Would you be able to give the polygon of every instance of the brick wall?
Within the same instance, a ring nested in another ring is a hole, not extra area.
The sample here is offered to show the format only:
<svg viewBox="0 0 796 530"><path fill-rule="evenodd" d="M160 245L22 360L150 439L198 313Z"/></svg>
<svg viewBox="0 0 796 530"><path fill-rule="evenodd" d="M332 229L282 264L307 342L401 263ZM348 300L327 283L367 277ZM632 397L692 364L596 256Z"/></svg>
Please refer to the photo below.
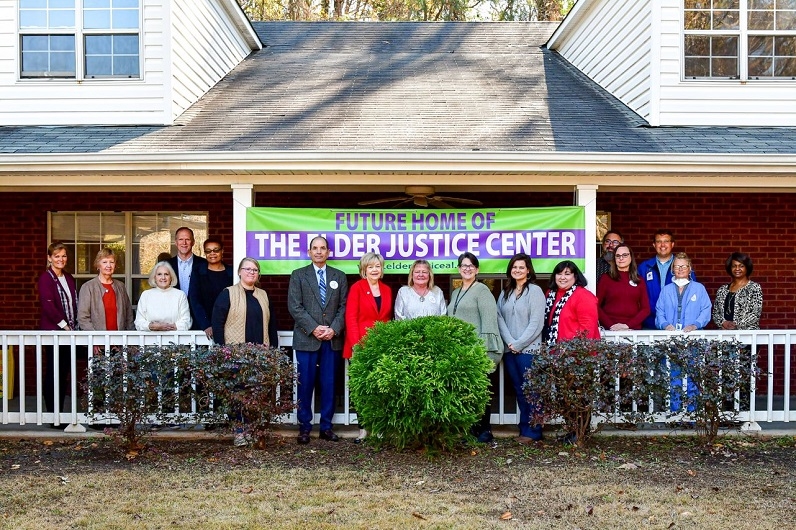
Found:
<svg viewBox="0 0 796 530"><path fill-rule="evenodd" d="M792 194L605 193L598 195L598 209L612 212L612 228L620 230L641 260L653 256L652 235L658 228L667 228L673 231L676 239L675 251L686 251L692 259L698 280L703 283L712 299L719 286L728 282L729 278L724 268L725 261L733 251L741 251L749 254L754 264L753 279L762 285L764 296L764 309L760 327L779 329L796 327L796 253L793 245L796 240L796 202Z"/></svg>
<svg viewBox="0 0 796 530"><path fill-rule="evenodd" d="M4 218L0 226L0 239L8 244L7 252L2 262L3 272L0 276L0 329L37 329L39 325L39 309L36 283L47 262L47 211L171 211L192 210L208 212L211 232L219 234L227 248L232 246L231 193L0 193L0 199L3 205Z"/></svg>

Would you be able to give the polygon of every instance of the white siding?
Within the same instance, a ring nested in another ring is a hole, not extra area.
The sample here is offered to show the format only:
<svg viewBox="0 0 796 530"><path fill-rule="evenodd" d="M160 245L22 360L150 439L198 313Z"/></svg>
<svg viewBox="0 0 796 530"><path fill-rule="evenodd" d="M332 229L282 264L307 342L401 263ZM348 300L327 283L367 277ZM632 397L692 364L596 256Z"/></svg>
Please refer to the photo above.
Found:
<svg viewBox="0 0 796 530"><path fill-rule="evenodd" d="M682 27L681 2L677 0L661 0L661 62L660 85L660 124L676 126L796 126L796 81L785 80L775 81L750 81L746 83L734 80L698 81L682 79Z"/></svg>
<svg viewBox="0 0 796 530"><path fill-rule="evenodd" d="M552 47L578 69L645 119L649 119L651 98L650 82L651 64L651 0L620 1L610 0L581 1L581 6L575 5L570 15L576 17L569 23L573 25L555 37Z"/></svg>
<svg viewBox="0 0 796 530"><path fill-rule="evenodd" d="M177 117L219 81L250 53L251 49L234 25L228 14L219 4L218 0L174 0L172 4L171 21L171 56L172 60L171 85L171 110L172 118Z"/></svg>
<svg viewBox="0 0 796 530"><path fill-rule="evenodd" d="M171 122L171 116L166 112L168 95L164 87L164 40L162 20L164 5L170 0L143 0L142 52L143 56L142 78L134 80L86 80L82 81L54 79L44 80L20 80L18 74L17 2L13 0L0 0L0 112L0 125L110 125L165 124Z"/></svg>

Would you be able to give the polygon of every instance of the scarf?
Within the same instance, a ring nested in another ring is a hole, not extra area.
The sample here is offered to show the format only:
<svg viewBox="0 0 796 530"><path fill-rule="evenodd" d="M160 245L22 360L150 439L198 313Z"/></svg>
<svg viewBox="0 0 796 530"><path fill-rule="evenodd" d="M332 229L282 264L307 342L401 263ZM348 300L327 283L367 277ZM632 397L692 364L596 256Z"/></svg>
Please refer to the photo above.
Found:
<svg viewBox="0 0 796 530"><path fill-rule="evenodd" d="M229 344L242 343L246 342L245 337L245 329L247 305L246 294L245 290L239 282L229 288L230 304L230 308L224 328L225 342ZM260 305L262 309L263 317L263 333L262 344L269 347L268 327L270 315L268 299L266 291L255 287L253 295Z"/></svg>
<svg viewBox="0 0 796 530"><path fill-rule="evenodd" d="M545 305L545 325L543 331L543 341L550 343L556 343L558 337L559 317L564 307L571 295L575 292L577 285L573 285L561 298L553 313L552 322L550 319L550 313L556 300L557 289L551 290L548 294Z"/></svg>
<svg viewBox="0 0 796 530"><path fill-rule="evenodd" d="M71 330L76 330L77 328L75 315L73 310L73 306L70 302L70 297L56 275L51 268L47 270L48 273L54 281L58 291L65 317L65 320Z"/></svg>

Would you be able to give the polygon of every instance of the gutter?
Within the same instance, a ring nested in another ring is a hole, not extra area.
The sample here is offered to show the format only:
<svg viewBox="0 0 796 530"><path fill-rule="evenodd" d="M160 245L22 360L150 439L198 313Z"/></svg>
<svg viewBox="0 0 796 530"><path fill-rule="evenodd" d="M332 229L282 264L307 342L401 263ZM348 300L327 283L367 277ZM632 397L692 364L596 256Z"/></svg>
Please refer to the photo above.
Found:
<svg viewBox="0 0 796 530"><path fill-rule="evenodd" d="M236 0L219 0L220 5L229 16L232 22L239 31L247 44L249 45L251 51L257 51L262 49L263 45L259 37L253 27L250 20Z"/></svg>
<svg viewBox="0 0 796 530"><path fill-rule="evenodd" d="M548 40L545 46L549 49L556 49L560 42L566 39L573 30L575 30L581 19L585 17L590 8L596 3L592 0L577 0L565 17Z"/></svg>
<svg viewBox="0 0 796 530"><path fill-rule="evenodd" d="M718 174L747 173L796 174L796 154L764 154L730 153L702 154L686 153L526 152L497 152L451 151L445 152L389 151L385 152L295 151L191 151L193 152L138 153L0 154L0 175L11 173L58 172L97 172L126 173L146 171L188 172L195 171L227 172L254 171L264 172L303 171L338 172L342 171L421 172L446 171L471 172L500 172L588 174L616 174L646 172L661 173L714 173Z"/></svg>

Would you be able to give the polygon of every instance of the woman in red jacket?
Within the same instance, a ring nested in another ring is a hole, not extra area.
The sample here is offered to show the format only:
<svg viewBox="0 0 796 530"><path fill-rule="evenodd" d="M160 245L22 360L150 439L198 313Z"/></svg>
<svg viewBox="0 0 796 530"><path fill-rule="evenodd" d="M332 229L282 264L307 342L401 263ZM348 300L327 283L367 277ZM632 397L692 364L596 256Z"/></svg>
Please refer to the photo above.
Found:
<svg viewBox="0 0 796 530"><path fill-rule="evenodd" d="M382 282L384 258L379 254L370 252L361 257L360 264L360 275L362 279L352 285L349 291L346 305L345 322L345 339L343 357L349 360L352 356L354 347L366 334L376 321L388 322L392 316L392 298L390 288ZM359 443L367 435L367 431L361 428L355 443Z"/></svg>
<svg viewBox="0 0 796 530"><path fill-rule="evenodd" d="M590 339L600 339L597 298L586 288L587 280L574 262L567 260L557 264L552 273L547 293L545 313L545 327L543 337L544 342L556 342L570 340L578 336L583 336Z"/></svg>
<svg viewBox="0 0 796 530"><path fill-rule="evenodd" d="M586 289L587 280L573 261L561 261L554 269L552 273L546 300L545 315L545 327L543 331L543 340L549 343L555 343L571 340L577 337L582 337L588 339L600 339L597 299L590 291ZM569 432L562 438L565 445L577 443L577 435L573 432ZM581 416L577 421L590 423L590 416ZM571 386L576 387L580 382L573 377L569 379ZM578 416L585 413L577 412Z"/></svg>

